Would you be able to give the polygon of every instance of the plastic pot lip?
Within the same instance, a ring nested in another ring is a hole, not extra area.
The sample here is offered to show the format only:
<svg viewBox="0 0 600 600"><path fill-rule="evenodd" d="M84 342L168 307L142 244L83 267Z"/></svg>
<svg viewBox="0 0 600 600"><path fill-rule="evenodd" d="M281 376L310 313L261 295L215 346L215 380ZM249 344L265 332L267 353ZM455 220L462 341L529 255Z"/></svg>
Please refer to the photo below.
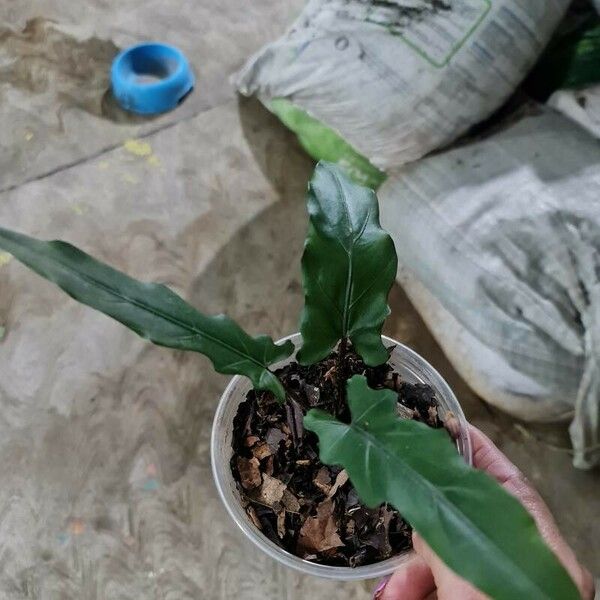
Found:
<svg viewBox="0 0 600 600"><path fill-rule="evenodd" d="M411 559L413 552L407 551L379 563L353 568L321 565L303 559L281 548L265 536L249 519L241 504L230 466L233 419L239 405L245 398L246 394L252 387L250 381L241 376L234 376L221 396L214 418L211 437L211 461L213 476L219 495L229 514L244 535L266 554L283 565L309 575L342 581L360 580L383 577L390 574ZM406 346L386 336L382 336L383 344L395 346L390 359L392 363L397 363L410 371L416 370L416 380L426 382L434 388L443 412L452 411L459 421L460 431L457 447L467 463L472 465L472 447L468 429L468 424L461 407L453 392L443 378L426 360ZM301 344L301 335L297 333L278 340L278 344L291 339L297 350ZM293 355L273 367L278 368L294 360Z"/></svg>

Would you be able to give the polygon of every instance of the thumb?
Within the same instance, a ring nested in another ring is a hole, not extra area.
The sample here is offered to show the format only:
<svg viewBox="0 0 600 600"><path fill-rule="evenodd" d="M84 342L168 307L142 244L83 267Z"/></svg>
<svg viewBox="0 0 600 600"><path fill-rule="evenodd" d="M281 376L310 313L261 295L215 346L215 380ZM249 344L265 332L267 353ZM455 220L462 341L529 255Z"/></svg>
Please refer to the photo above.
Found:
<svg viewBox="0 0 600 600"><path fill-rule="evenodd" d="M484 600L488 598L466 581L458 576L446 566L418 534L413 533L413 545L416 553L429 567L433 576L437 590L437 596L438 600Z"/></svg>
<svg viewBox="0 0 600 600"><path fill-rule="evenodd" d="M426 562L416 555L412 553L409 561L397 569L384 587L379 589L374 596L374 600L424 600L435 588L432 574Z"/></svg>

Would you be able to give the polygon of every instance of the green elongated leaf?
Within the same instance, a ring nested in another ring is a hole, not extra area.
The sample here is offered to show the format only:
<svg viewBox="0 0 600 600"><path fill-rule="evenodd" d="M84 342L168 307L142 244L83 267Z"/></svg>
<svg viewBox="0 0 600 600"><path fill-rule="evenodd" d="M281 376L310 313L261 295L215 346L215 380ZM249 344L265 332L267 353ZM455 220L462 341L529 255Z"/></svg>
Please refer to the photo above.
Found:
<svg viewBox="0 0 600 600"><path fill-rule="evenodd" d="M416 421L399 419L396 415L397 395L390 390L378 391L370 389L364 377L355 375L348 383L348 397L353 421L346 425L321 410L312 410L305 416L305 427L319 435L321 461L331 465L343 465L362 500L373 507L385 502L394 505L450 568L496 600L581 600L578 590L564 568L542 539L531 516L519 502L486 474L471 468L461 458L444 430L436 430Z"/></svg>
<svg viewBox="0 0 600 600"><path fill-rule="evenodd" d="M250 337L233 321L224 315L214 316L203 315L164 285L140 282L98 261L70 244L60 241L44 242L0 227L0 247L39 274L53 282L75 299L119 321L140 335L158 345L205 354L210 359L218 372L226 374L241 374L249 377L256 388L270 390L283 401L285 393L277 377L268 369L270 365L293 354L294 347L291 341L279 346L268 336Z"/></svg>
<svg viewBox="0 0 600 600"><path fill-rule="evenodd" d="M387 361L388 354L381 341L381 329L389 311L387 297L397 271L397 257L391 237L380 227L377 197L373 191L350 181L335 165L321 162L317 166L309 187L307 200L310 217L309 229L302 261L303 282L305 293L305 305L301 322L303 344L297 359L305 365L325 358L341 338L349 338L357 351L369 366L375 366Z"/></svg>

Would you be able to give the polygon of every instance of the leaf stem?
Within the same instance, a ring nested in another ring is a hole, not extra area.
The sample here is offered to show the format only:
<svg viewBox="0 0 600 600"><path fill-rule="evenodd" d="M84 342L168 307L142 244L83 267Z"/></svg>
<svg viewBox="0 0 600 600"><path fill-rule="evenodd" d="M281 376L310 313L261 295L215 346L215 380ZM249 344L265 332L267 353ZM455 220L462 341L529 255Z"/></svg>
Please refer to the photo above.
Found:
<svg viewBox="0 0 600 600"><path fill-rule="evenodd" d="M339 343L336 364L336 380L337 394L335 412L337 417L343 412L344 406L344 397L346 378L345 360L346 358L348 338L344 336Z"/></svg>
<svg viewBox="0 0 600 600"><path fill-rule="evenodd" d="M285 385L284 381L279 377L270 368L267 370L277 378L284 389L286 393L286 399L284 400L286 411L286 420L291 433L293 445L295 449L300 448L303 442L304 431L303 422L303 416L300 399L296 392L289 387Z"/></svg>
<svg viewBox="0 0 600 600"><path fill-rule="evenodd" d="M302 445L304 432L303 421L303 415L301 407L297 400L290 394L289 398L286 402L286 417L291 433L293 445L295 449L299 449Z"/></svg>

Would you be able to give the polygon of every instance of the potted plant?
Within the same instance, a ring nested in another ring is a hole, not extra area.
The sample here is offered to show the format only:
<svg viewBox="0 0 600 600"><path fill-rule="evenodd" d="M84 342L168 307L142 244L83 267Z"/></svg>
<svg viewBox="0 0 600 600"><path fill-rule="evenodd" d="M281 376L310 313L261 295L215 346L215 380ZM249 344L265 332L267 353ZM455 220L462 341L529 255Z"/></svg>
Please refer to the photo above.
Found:
<svg viewBox="0 0 600 600"><path fill-rule="evenodd" d="M299 333L276 344L267 336L251 337L227 316L204 316L164 285L137 281L62 241L46 242L0 228L0 247L83 303L104 312L156 344L206 354L218 372L236 375L221 399L213 427L212 448L213 469L219 491L230 513L251 540L282 563L314 574L343 579L372 577L390 572L402 561L410 547L410 523L449 567L496 600L512 600L516 598L569 600L579 598L578 590L552 551L545 545L526 509L488 476L471 468L469 436L460 406L444 381L424 360L409 349L380 335L388 311L387 296L396 273L397 261L392 240L380 225L375 192L352 183L333 165L319 163L308 190L309 227L302 262L305 301Z"/></svg>

